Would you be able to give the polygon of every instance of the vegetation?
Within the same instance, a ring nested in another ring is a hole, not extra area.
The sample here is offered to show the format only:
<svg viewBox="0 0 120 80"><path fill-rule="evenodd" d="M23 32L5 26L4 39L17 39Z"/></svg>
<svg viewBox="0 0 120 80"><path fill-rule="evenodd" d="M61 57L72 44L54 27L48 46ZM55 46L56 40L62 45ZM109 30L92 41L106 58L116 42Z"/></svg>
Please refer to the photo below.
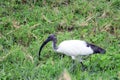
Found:
<svg viewBox="0 0 120 80"><path fill-rule="evenodd" d="M75 80L120 80L120 0L52 0L0 0L0 80L61 80L66 74L68 79ZM88 70L84 71L85 72L81 71L81 66L78 62L76 68L72 73L69 69L72 63L71 57L67 56L63 57L54 52L52 48L50 43L44 48L41 55L42 59L40 62L38 59L38 54L39 48L41 44L47 37L47 36L52 33L56 34L58 39L58 45L62 41L68 39L82 39L100 46L107 50L106 54L102 55L98 54L90 56L91 57L87 59L83 62L87 66Z"/></svg>

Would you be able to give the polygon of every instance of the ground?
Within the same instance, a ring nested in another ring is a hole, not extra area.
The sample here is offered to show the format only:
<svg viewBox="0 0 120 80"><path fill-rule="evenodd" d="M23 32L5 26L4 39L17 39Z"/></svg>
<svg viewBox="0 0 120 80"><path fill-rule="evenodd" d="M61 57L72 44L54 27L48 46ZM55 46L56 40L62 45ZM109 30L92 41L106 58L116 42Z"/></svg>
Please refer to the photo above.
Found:
<svg viewBox="0 0 120 80"><path fill-rule="evenodd" d="M69 79L74 80L120 80L120 23L120 0L54 0L56 1L48 0L0 0L0 57L0 80L21 80L19 79L27 80L62 80L63 77L65 80ZM43 41L47 38L49 34L56 34L58 40L57 44L64 40L71 39L80 39L98 45L106 50L106 54L101 55L101 54L92 55L88 59L84 60L84 64L87 66L88 70L84 71L85 72L81 71L81 65L76 62L77 66L75 70L71 72L69 69L72 63L71 57L65 56L64 57L58 53L54 52L50 42L43 50L41 56L42 59L39 62L38 58L38 54L39 48Z"/></svg>

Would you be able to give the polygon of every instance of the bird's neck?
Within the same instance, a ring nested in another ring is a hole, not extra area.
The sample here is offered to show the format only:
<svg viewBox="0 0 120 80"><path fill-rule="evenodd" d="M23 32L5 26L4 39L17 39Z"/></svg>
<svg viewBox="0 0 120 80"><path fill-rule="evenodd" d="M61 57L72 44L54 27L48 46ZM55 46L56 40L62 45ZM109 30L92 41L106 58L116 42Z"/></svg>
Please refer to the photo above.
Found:
<svg viewBox="0 0 120 80"><path fill-rule="evenodd" d="M56 44L57 42L57 40L53 40L53 49L56 51L58 48Z"/></svg>

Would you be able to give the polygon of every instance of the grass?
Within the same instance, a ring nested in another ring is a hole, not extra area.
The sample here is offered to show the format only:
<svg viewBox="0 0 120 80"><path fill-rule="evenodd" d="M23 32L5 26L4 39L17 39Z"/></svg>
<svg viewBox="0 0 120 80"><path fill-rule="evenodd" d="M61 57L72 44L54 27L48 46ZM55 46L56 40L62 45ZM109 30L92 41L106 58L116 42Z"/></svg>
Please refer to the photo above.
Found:
<svg viewBox="0 0 120 80"><path fill-rule="evenodd" d="M66 80L65 76L72 80L119 80L120 78L120 23L120 1L118 0L76 0L77 1L71 0L54 0L56 1L48 0L36 0L32 1L24 0L1 0L0 3L0 59L0 80L63 80L60 78L64 78ZM71 57L66 56L62 57L53 51L50 43L46 46L42 52L42 60L38 62L38 51L41 44L47 37L47 36L52 33L56 34L58 39L58 45L62 40L73 39L82 39L100 46L106 49L106 54L104 55L96 54L98 55L93 55L89 58L84 61L84 64L88 66L88 70L83 72L81 70L81 65L77 62L77 67L74 72L70 72L69 68L70 68L72 62Z"/></svg>

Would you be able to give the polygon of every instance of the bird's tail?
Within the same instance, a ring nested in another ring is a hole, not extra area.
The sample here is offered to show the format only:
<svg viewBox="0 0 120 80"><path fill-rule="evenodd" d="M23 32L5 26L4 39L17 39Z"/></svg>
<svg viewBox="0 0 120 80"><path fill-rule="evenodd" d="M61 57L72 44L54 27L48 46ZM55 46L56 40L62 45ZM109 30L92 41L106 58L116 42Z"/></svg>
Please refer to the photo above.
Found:
<svg viewBox="0 0 120 80"><path fill-rule="evenodd" d="M89 44L86 46L90 46L94 52L94 53L98 53L105 54L106 52L106 50L93 44Z"/></svg>

